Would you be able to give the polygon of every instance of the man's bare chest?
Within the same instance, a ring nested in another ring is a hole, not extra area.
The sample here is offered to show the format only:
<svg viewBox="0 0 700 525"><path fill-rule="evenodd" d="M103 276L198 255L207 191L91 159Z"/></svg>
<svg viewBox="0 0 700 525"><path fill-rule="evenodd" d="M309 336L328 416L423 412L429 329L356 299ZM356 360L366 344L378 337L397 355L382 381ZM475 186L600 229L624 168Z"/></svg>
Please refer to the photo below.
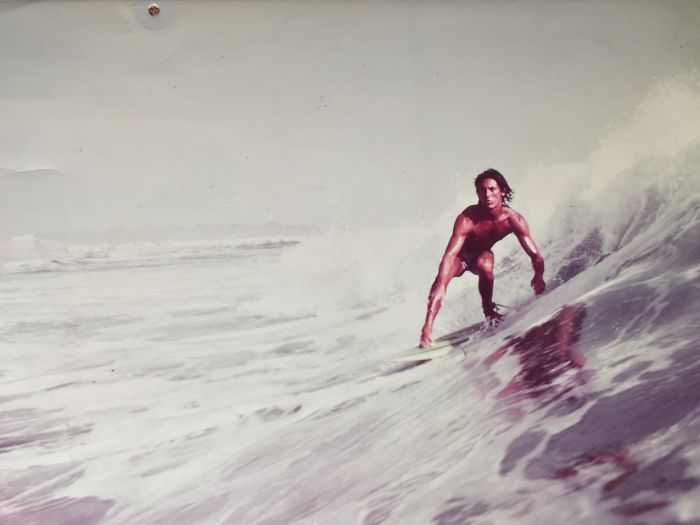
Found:
<svg viewBox="0 0 700 525"><path fill-rule="evenodd" d="M499 220L495 221L491 220L484 220L475 223L473 229L468 236L468 240L472 242L493 244L509 234L512 230L507 220Z"/></svg>

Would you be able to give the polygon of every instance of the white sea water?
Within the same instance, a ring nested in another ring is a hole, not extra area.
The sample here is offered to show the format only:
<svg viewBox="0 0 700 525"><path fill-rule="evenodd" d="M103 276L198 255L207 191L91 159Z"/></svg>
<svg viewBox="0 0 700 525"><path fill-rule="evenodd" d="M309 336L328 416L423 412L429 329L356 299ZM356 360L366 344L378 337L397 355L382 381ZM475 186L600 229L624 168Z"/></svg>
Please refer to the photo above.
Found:
<svg viewBox="0 0 700 525"><path fill-rule="evenodd" d="M382 363L382 359L416 341L423 305L393 282L380 301L361 289L350 301L360 269L333 276L333 265L319 253L317 270L305 247L324 244L316 237L294 243L198 242L102 247L101 257L83 257L75 247L71 256L21 266L6 264L0 287L5 306L0 331L2 354L1 438L3 523L470 523L537 522L636 523L640 513L648 523L678 522L699 516L700 450L697 445L700 363L698 356L698 199L685 179L683 188L662 196L654 188L642 193L646 200L658 197L658 206L631 215L630 222L647 226L609 253L593 233L576 246L546 238L543 250L555 273L559 251L580 264L557 277L563 284L517 313L501 332L464 346L467 353L413 368ZM574 305L576 334L562 336L586 362L581 370L558 358L557 315L565 304ZM515 262L499 278L498 298L503 302L527 302L525 292L507 282L528 281L527 260ZM491 367L484 360L511 336L526 341ZM463 313L445 306L443 331L467 321ZM517 377L523 378L520 390L504 390ZM327 273L316 288L304 282ZM335 280L344 296L334 295Z"/></svg>
<svg viewBox="0 0 700 525"><path fill-rule="evenodd" d="M478 336L444 359L414 367L385 363L383 359L416 343L430 284L457 205L437 231L412 227L367 231L334 230L306 237L78 246L25 236L2 244L0 343L0 524L304 524L697 523L700 518L700 332L698 325L700 258L699 150L697 137L685 129L673 143L661 119L643 114L654 123L635 136L603 146L586 165L535 170L517 191L514 207L527 215L547 263L548 294L531 298L529 261L513 241L497 246L496 301L519 308L496 334ZM477 321L480 315L473 276L452 284L436 327L437 336ZM587 184L561 184L562 179L583 171L588 173Z"/></svg>

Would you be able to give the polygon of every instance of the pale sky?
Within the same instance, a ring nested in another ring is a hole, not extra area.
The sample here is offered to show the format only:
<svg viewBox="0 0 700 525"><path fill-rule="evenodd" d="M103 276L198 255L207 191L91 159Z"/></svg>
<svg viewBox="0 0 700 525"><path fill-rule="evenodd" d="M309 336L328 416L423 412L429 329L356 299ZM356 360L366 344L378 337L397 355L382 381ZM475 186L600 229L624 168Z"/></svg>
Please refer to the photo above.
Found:
<svg viewBox="0 0 700 525"><path fill-rule="evenodd" d="M208 223L278 223L294 225L428 223L462 191L467 205L472 198L469 182L481 170L496 166L516 185L521 173L542 162L577 162L587 157L609 127L621 119L660 81L697 70L700 63L700 1L533 2L497 1L469 2L161 1L162 12L156 20L145 13L149 2L66 1L0 2L0 236L58 230Z"/></svg>

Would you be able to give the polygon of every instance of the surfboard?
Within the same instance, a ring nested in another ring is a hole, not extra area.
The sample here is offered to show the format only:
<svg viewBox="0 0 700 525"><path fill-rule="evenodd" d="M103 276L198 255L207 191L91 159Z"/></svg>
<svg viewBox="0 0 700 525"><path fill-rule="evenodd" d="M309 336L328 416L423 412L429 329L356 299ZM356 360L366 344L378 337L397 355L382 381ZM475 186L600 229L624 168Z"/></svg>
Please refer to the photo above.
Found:
<svg viewBox="0 0 700 525"><path fill-rule="evenodd" d="M476 334L487 328L487 323L483 322L479 322L446 335L440 337L435 340L434 346L425 349L417 348L412 348L403 352L385 358L385 361L394 362L415 362L426 361L444 357L464 343L468 341Z"/></svg>
<svg viewBox="0 0 700 525"><path fill-rule="evenodd" d="M386 358L385 361L396 362L404 362L425 361L443 357L452 351L455 348L451 343L441 345L423 349L417 347L401 353Z"/></svg>

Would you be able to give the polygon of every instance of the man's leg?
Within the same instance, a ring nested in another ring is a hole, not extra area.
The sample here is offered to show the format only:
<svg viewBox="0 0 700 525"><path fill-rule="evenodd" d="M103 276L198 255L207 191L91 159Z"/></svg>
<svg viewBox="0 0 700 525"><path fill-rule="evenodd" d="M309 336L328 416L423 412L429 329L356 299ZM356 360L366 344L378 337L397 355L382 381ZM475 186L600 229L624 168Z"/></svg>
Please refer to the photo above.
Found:
<svg viewBox="0 0 700 525"><path fill-rule="evenodd" d="M455 257L446 275L438 275L435 279L431 287L428 300L428 305L425 322L422 329L419 347L429 347L433 342L431 337L434 320L441 307L442 301L446 293L446 288L452 278L461 276L465 272L465 268L459 258Z"/></svg>
<svg viewBox="0 0 700 525"><path fill-rule="evenodd" d="M504 316L495 311L495 306L493 302L493 287L494 283L493 268L494 258L491 251L484 251L477 257L475 267L479 280L478 288L482 299L482 307L485 315L488 319L499 320Z"/></svg>

